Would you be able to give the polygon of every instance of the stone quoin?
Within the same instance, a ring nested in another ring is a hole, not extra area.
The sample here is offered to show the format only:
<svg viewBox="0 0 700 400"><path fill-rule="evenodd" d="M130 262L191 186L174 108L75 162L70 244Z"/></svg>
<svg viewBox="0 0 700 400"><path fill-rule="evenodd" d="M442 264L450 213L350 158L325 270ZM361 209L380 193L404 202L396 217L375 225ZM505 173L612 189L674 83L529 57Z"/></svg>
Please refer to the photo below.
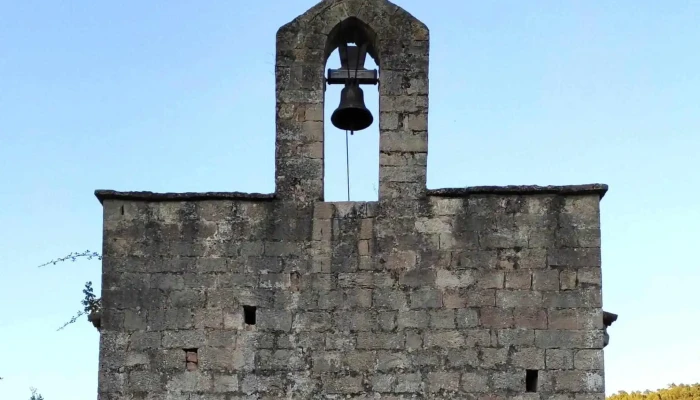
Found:
<svg viewBox="0 0 700 400"><path fill-rule="evenodd" d="M276 189L274 194L220 193L170 193L95 191L104 208L102 291L98 392L101 400L298 399L604 399L604 347L607 342L606 329L618 316L602 312L600 201L607 190L607 185L481 187L427 190L426 181L428 142L428 78L429 32L426 26L404 10L386 0L326 0L277 31L276 74ZM364 86L364 90L379 90L378 121L380 134L379 201L372 202L324 202L323 164L325 67L328 57L346 37L361 38L379 67L379 86Z"/></svg>

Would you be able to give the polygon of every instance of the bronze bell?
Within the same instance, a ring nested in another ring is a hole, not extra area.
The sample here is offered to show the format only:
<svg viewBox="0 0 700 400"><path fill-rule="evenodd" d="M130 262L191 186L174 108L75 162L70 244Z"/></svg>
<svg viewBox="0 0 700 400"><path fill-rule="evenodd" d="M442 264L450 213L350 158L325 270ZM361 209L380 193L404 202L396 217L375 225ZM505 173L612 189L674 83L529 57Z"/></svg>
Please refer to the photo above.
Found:
<svg viewBox="0 0 700 400"><path fill-rule="evenodd" d="M373 117L371 113L366 107L364 101L364 93L356 82L346 84L341 93L341 98L339 106L333 113L331 117L331 121L335 127L342 130L353 131L359 131L367 128L373 123Z"/></svg>

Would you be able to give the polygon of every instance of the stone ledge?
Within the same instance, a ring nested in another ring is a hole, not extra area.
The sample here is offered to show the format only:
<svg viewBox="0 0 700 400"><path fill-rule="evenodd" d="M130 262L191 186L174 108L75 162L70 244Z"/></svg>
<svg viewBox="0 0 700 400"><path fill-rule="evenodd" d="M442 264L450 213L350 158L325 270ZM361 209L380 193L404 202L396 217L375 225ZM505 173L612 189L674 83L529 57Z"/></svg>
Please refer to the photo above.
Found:
<svg viewBox="0 0 700 400"><path fill-rule="evenodd" d="M515 195L546 194L559 194L563 195L568 194L572 195L583 194L597 194L602 198L608 190L608 185L604 184L588 184L584 185L543 186L531 185L488 186L480 186L461 188L452 188L430 189L427 192L428 196L449 197L464 197L476 194L495 194L504 195L508 194Z"/></svg>
<svg viewBox="0 0 700 400"><path fill-rule="evenodd" d="M572 195L583 194L597 194L602 198L608 190L608 185L602 184L589 184L583 185L546 186L528 185L490 186L479 186L460 188L427 189L427 196L444 197L464 197L477 194L515 195L544 194L568 194ZM159 202L172 201L221 200L274 200L277 196L273 193L269 194L234 192L198 192L170 193L157 193L146 191L130 191L96 190L95 195L101 203L105 200L123 200Z"/></svg>
<svg viewBox="0 0 700 400"><path fill-rule="evenodd" d="M143 201L157 202L176 201L218 200L271 200L275 199L275 194L246 193L240 192L207 192L161 193L157 193L146 191L128 191L124 192L111 190L96 190L95 195L102 204L104 200L120 200Z"/></svg>

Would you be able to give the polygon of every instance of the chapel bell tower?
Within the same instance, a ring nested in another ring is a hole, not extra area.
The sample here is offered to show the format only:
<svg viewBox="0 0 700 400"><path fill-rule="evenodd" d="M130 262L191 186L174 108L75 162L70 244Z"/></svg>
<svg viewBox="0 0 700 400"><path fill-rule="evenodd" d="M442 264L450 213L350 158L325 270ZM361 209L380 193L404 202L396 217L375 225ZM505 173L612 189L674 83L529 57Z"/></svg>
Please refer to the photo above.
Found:
<svg viewBox="0 0 700 400"><path fill-rule="evenodd" d="M426 26L404 10L386 0L326 0L279 29L277 36L276 73L277 114L276 119L276 175L277 195L282 199L305 202L323 200L323 182L324 100L338 102L338 106L329 118L335 128L353 133L365 129L378 119L380 136L379 199L404 198L419 198L425 195L428 134L428 69L429 33ZM364 104L364 91L379 89L379 112L375 117ZM339 99L325 99L325 85L344 85ZM341 68L325 70L325 65L332 52L339 49ZM379 67L379 71L365 69L366 56L371 56Z"/></svg>

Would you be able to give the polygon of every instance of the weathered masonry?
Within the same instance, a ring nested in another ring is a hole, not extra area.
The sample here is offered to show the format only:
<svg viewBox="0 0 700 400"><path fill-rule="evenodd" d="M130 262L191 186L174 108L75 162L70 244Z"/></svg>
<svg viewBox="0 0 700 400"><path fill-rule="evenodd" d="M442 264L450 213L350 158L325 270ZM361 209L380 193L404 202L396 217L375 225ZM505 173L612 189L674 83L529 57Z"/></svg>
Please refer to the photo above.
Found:
<svg viewBox="0 0 700 400"><path fill-rule="evenodd" d="M405 11L385 0L326 0L281 28L277 34L277 93L276 186L275 194L213 193L168 193L96 191L104 209L104 232L99 394L102 400L133 399L410 399L603 399L605 326L602 305L599 201L608 188L604 185L542 187L521 186L426 190L429 29ZM327 57L349 33L366 38L368 51L379 67L380 188L378 202L323 202L324 73Z"/></svg>

